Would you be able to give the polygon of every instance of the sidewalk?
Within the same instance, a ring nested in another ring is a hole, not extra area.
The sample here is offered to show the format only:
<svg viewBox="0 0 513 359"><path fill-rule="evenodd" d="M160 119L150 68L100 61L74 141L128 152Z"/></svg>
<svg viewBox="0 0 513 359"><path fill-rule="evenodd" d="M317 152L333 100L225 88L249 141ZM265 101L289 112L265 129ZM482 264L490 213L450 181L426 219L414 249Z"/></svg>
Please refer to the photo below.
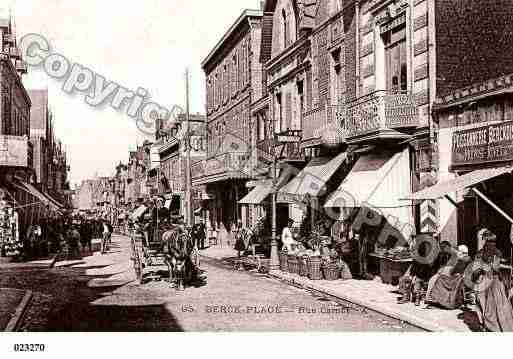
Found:
<svg viewBox="0 0 513 359"><path fill-rule="evenodd" d="M350 280L327 281L325 280L313 281L295 274L275 270L270 272L270 276L283 281L288 284L319 292L359 305L388 316L408 323L429 331L440 332L470 332L469 327L458 317L462 312L461 310L425 309L416 306L412 303L402 304L397 304L397 298L396 287L376 281ZM219 260L236 257L237 253L233 248L225 247L213 247L199 252L206 257Z"/></svg>

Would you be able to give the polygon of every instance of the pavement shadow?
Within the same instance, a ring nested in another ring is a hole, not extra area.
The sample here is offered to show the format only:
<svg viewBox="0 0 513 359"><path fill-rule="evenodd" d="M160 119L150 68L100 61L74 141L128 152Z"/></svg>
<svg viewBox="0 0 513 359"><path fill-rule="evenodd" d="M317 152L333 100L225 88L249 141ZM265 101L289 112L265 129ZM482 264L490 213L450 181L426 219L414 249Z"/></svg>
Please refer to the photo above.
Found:
<svg viewBox="0 0 513 359"><path fill-rule="evenodd" d="M117 303L114 295L107 305L95 305L95 301L106 298L106 292L113 292L125 285L94 287L88 287L87 283L92 279L110 277L110 276L98 275L92 276L85 273L90 267L72 268L67 267L51 268L20 267L2 271L0 278L0 287L7 287L32 290L51 297L51 307L40 311L45 316L43 325L36 327L34 331L57 332L121 332L148 331L183 331L176 318L176 317L165 308L164 303L160 304L151 303L142 306L135 293L131 302L132 297L130 293Z"/></svg>

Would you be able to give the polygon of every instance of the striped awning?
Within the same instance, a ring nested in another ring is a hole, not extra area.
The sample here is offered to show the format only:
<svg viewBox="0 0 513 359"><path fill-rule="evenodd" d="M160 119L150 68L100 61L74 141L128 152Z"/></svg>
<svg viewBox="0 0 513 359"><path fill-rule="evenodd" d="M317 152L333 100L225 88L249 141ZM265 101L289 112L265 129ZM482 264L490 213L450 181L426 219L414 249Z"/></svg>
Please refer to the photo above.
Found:
<svg viewBox="0 0 513 359"><path fill-rule="evenodd" d="M298 197L302 197L308 194L313 197L318 197L325 190L326 184L329 180L346 160L347 158L347 153L343 152L334 158L321 157L311 160L305 168L292 180L282 188L279 191L279 197L284 198L289 196ZM286 201L278 199L279 202L284 202Z"/></svg>
<svg viewBox="0 0 513 359"><path fill-rule="evenodd" d="M243 199L239 200L239 204L250 204L257 205L262 203L265 199L272 191L272 180L265 180L258 183Z"/></svg>
<svg viewBox="0 0 513 359"><path fill-rule="evenodd" d="M392 208L406 206L410 203L403 199L410 189L409 162L408 149L401 152L396 152L378 151L362 155L337 190L331 194L323 207L330 208L357 208L363 205L370 206L377 208Z"/></svg>
<svg viewBox="0 0 513 359"><path fill-rule="evenodd" d="M32 185L28 183L21 181L19 181L19 183L23 188L25 191L29 193L43 204L43 205L48 206L53 210L56 211L60 209L59 207L48 198L45 195Z"/></svg>

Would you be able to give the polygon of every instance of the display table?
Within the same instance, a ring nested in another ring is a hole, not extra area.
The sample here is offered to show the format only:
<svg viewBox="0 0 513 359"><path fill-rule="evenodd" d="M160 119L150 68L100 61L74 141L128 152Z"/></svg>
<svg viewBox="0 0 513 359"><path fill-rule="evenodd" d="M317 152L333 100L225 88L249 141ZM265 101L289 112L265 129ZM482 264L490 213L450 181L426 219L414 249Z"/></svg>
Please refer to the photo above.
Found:
<svg viewBox="0 0 513 359"><path fill-rule="evenodd" d="M375 253L371 253L369 256L376 259L379 264L379 274L384 284L388 284L397 285L399 278L403 276L407 271L409 266L413 263L413 259L411 258L396 259L380 254Z"/></svg>

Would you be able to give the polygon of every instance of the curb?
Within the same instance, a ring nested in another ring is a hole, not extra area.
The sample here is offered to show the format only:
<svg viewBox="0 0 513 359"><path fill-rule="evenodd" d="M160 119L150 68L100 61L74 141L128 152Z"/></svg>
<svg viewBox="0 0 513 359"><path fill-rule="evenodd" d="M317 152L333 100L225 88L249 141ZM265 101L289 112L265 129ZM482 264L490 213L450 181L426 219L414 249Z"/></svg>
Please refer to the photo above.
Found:
<svg viewBox="0 0 513 359"><path fill-rule="evenodd" d="M454 329L442 326L433 322L424 320L408 313L402 313L387 307L364 299L351 296L338 292L330 288L327 288L321 285L314 284L308 279L293 278L281 275L280 271L274 270L267 272L268 276L272 278L293 286L303 289L313 291L355 304L394 319L399 320L429 332L454 332ZM203 257L219 261L223 260L223 258L218 258L204 254L202 254Z"/></svg>
<svg viewBox="0 0 513 359"><path fill-rule="evenodd" d="M360 298L352 297L322 286L309 283L305 280L296 280L293 278L288 278L275 271L272 271L268 274L275 279L279 280L288 284L308 290L312 290L318 292L358 305L392 318L399 320L430 332L451 332L454 330L439 325L435 323L426 321L417 317L405 313L401 313L381 305Z"/></svg>
<svg viewBox="0 0 513 359"><path fill-rule="evenodd" d="M22 300L16 309L14 314L5 328L3 332L14 332L18 330L20 324L24 314L33 296L33 292L31 290L27 290Z"/></svg>

